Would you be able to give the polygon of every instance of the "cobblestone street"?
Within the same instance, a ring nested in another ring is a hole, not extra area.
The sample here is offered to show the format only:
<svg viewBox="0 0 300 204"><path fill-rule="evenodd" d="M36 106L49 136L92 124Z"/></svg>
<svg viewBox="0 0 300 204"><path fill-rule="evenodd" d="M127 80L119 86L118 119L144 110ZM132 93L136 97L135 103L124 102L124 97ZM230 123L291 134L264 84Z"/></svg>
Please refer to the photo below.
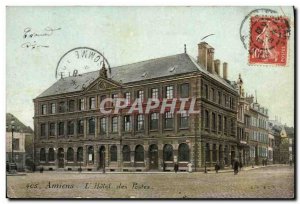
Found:
<svg viewBox="0 0 300 204"><path fill-rule="evenodd" d="M285 166L269 166L261 168L241 171L238 175L233 175L233 172L227 172L216 174L212 172L205 174L203 172L191 173L182 172L175 174L174 172L152 173L137 173L133 174L117 173L102 174L100 173L89 173L61 172L29 173L23 176L7 176L7 189L8 197L13 198L293 198L294 194L294 171L293 167Z"/></svg>

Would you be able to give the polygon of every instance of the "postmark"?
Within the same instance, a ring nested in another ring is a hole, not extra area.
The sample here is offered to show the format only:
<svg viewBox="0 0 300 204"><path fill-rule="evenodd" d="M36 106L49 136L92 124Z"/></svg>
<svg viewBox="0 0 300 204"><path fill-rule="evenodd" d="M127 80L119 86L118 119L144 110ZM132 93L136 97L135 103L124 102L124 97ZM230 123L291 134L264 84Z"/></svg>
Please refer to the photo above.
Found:
<svg viewBox="0 0 300 204"><path fill-rule="evenodd" d="M250 21L249 54L249 64L258 64L275 65L284 66L287 64L288 50L289 22L287 17L258 16L252 16Z"/></svg>

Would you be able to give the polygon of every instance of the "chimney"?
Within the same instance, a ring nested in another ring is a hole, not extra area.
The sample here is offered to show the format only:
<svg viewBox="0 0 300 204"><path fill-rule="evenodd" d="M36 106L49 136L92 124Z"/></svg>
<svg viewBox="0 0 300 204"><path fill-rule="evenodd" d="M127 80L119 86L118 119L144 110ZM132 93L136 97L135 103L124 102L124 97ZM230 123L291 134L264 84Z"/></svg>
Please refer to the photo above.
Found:
<svg viewBox="0 0 300 204"><path fill-rule="evenodd" d="M228 77L227 73L228 75L228 63L224 62L223 65L223 77L226 81L228 78L226 77Z"/></svg>
<svg viewBox="0 0 300 204"><path fill-rule="evenodd" d="M214 68L217 75L220 75L220 60L218 59L216 60L214 60Z"/></svg>
<svg viewBox="0 0 300 204"><path fill-rule="evenodd" d="M202 42L198 44L198 60L197 58L198 63L204 67L207 70L211 73L213 73L214 69L214 48L209 45L205 42Z"/></svg>

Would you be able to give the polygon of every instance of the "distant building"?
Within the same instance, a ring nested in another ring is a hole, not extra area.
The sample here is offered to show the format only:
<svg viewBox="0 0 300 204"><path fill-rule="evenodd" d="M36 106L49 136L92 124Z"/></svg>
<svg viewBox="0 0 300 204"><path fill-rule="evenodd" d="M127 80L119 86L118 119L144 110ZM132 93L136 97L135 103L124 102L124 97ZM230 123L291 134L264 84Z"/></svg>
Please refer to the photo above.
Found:
<svg viewBox="0 0 300 204"><path fill-rule="evenodd" d="M15 162L17 166L18 171L21 171L25 169L26 163L26 159L28 159L32 158L33 154L33 130L29 127L26 126L22 123L15 117L12 114L8 113L6 115L6 122L7 126L6 135L6 161L9 162ZM14 121L14 127L12 127L12 122L10 121ZM12 134L13 136L13 141L12 138ZM13 150L12 152L12 148L13 146Z"/></svg>
<svg viewBox="0 0 300 204"><path fill-rule="evenodd" d="M242 78L240 74L239 73L239 77L236 83L237 89L239 93L239 97L237 111L237 139L238 147L239 159L241 163L245 166L249 165L250 159L250 155L249 136L251 131L250 130L250 117L248 111L250 107L250 105L249 100L246 99L244 90L244 86Z"/></svg>
<svg viewBox="0 0 300 204"><path fill-rule="evenodd" d="M250 156L250 160L251 164L260 165L262 164L262 161L267 159L268 147L268 130L267 126L268 118L268 110L260 105L256 100L254 103L254 97L249 95L246 99L250 105L247 107L246 114L249 115L248 121L249 125L249 136Z"/></svg>
<svg viewBox="0 0 300 204"><path fill-rule="evenodd" d="M270 120L268 123L269 129L269 133L274 136L274 142L273 153L274 151L273 158L273 162L276 163L280 163L287 164L291 162L294 163L295 148L294 139L294 129L295 128L284 125L276 119L274 120Z"/></svg>

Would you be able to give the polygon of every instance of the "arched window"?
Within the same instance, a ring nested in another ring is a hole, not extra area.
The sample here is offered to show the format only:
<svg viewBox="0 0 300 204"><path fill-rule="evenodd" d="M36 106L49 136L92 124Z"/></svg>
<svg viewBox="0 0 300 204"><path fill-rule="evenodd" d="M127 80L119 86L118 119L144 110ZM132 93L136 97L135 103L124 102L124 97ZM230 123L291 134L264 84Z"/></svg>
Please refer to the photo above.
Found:
<svg viewBox="0 0 300 204"><path fill-rule="evenodd" d="M163 155L164 161L173 161L173 149L172 145L168 144L167 143L164 147L163 151Z"/></svg>
<svg viewBox="0 0 300 204"><path fill-rule="evenodd" d="M217 148L216 144L213 144L213 148L212 152L213 156L212 154L213 157L213 160L214 162L217 161Z"/></svg>
<svg viewBox="0 0 300 204"><path fill-rule="evenodd" d="M49 148L48 158L49 162L53 162L54 160L54 155L55 153L53 148Z"/></svg>
<svg viewBox="0 0 300 204"><path fill-rule="evenodd" d="M72 148L68 148L67 153L67 161L74 161L74 150Z"/></svg>
<svg viewBox="0 0 300 204"><path fill-rule="evenodd" d="M46 153L44 148L41 148L40 151L40 161L45 162L46 160Z"/></svg>
<svg viewBox="0 0 300 204"><path fill-rule="evenodd" d="M135 149L135 161L139 162L143 162L144 160L144 150L143 146L139 145L137 145Z"/></svg>
<svg viewBox="0 0 300 204"><path fill-rule="evenodd" d="M89 146L91 147L88 147L88 162L91 164L95 163L94 162L94 150L93 146Z"/></svg>
<svg viewBox="0 0 300 204"><path fill-rule="evenodd" d="M82 162L83 160L83 147L78 147L77 152L77 161Z"/></svg>
<svg viewBox="0 0 300 204"><path fill-rule="evenodd" d="M117 147L114 145L110 147L110 161L117 161Z"/></svg>
<svg viewBox="0 0 300 204"><path fill-rule="evenodd" d="M189 161L189 148L187 144L183 143L179 145L178 152L178 160L181 161Z"/></svg>
<svg viewBox="0 0 300 204"><path fill-rule="evenodd" d="M130 147L128 145L124 145L126 146L123 146L123 151L122 149L123 155L123 161L130 161Z"/></svg>

